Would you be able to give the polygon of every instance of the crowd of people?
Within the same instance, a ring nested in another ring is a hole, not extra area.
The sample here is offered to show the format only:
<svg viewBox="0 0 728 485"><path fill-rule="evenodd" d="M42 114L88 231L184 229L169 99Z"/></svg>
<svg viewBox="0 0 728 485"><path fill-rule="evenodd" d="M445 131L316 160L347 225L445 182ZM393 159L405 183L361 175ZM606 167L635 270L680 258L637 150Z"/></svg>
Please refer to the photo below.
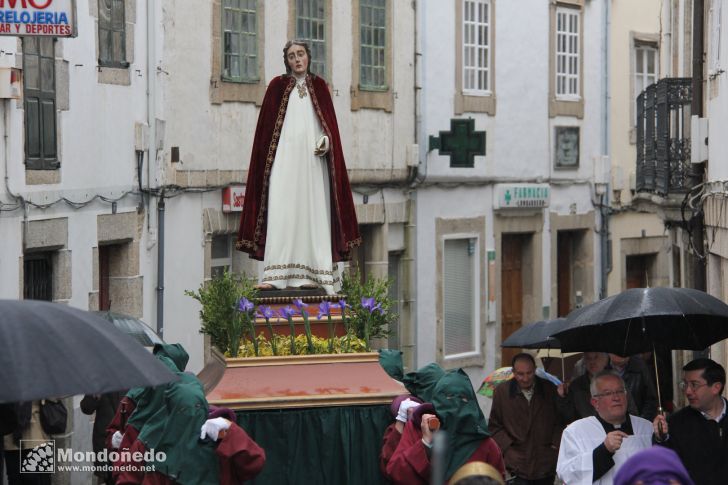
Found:
<svg viewBox="0 0 728 485"><path fill-rule="evenodd" d="M394 422L385 432L380 457L381 472L394 485L431 484L437 453L433 448L438 433L444 433L444 483L507 483L511 485L595 484L636 485L716 485L728 483L728 435L727 402L723 395L726 379L725 368L709 358L697 358L684 366L680 386L689 405L673 413L659 412L655 385L648 366L640 356L629 357L588 351L570 383L557 385L536 375L536 361L530 353L518 353L512 360L513 378L496 386L487 425L468 377L460 370L447 372L434 363L405 375L403 381L409 393L394 400L391 409Z"/></svg>

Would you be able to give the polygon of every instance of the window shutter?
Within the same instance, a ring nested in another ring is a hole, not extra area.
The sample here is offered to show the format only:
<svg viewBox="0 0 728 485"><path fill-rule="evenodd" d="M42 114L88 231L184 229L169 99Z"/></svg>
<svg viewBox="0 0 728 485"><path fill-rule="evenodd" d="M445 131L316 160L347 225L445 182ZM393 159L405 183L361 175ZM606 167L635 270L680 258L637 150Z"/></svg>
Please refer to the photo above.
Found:
<svg viewBox="0 0 728 485"><path fill-rule="evenodd" d="M474 271L477 238L464 238L462 239L449 239L444 241L443 302L444 356L448 356L476 351L474 326L475 328L474 302L475 298Z"/></svg>

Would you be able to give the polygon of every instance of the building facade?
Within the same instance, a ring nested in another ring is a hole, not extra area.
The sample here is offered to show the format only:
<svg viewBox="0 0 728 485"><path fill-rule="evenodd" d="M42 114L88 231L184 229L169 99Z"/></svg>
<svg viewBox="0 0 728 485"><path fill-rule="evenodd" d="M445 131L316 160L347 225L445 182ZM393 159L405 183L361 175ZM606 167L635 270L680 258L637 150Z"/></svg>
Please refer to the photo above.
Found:
<svg viewBox="0 0 728 485"><path fill-rule="evenodd" d="M199 331L199 303L184 294L225 270L257 277L260 265L233 249L240 213L235 211L244 187L258 113L268 81L285 72L282 48L289 38L305 39L314 51L312 69L328 82L335 107L364 243L353 259L365 276L393 277L393 296L403 317L393 336L395 345L412 326L405 295L408 259L409 180L416 164L414 102L414 10L410 3L370 0L343 3L330 0L221 0L183 6L177 2L146 2L135 0L76 0L70 38L0 36L0 81L3 85L3 180L0 190L0 297L46 299L90 310L111 310L139 317L160 331L167 342L180 342L190 354L189 370L196 372L204 366L206 345ZM90 425L75 403L74 451L90 448ZM223 192L239 196L224 204ZM73 482L82 483L90 477L78 475Z"/></svg>
<svg viewBox="0 0 728 485"><path fill-rule="evenodd" d="M520 3L491 0L460 0L452 2L418 2L418 88L418 139L421 161L416 179L417 273L417 366L436 361L448 368L465 367L477 386L486 372L509 363L514 351L500 348L500 342L522 325L567 314L572 308L595 301L600 291L600 234L599 187L605 187L609 171L603 139L605 128L604 13L599 2L580 1L530 2L526 10Z"/></svg>

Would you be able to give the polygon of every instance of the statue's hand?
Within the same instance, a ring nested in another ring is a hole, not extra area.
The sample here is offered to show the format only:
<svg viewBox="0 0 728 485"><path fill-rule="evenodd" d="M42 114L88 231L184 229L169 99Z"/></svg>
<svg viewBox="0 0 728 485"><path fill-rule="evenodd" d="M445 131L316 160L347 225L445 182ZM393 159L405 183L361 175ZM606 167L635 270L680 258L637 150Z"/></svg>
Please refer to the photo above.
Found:
<svg viewBox="0 0 728 485"><path fill-rule="evenodd" d="M317 156L323 156L328 152L330 147L329 144L329 139L327 135L322 135L317 142L313 153Z"/></svg>

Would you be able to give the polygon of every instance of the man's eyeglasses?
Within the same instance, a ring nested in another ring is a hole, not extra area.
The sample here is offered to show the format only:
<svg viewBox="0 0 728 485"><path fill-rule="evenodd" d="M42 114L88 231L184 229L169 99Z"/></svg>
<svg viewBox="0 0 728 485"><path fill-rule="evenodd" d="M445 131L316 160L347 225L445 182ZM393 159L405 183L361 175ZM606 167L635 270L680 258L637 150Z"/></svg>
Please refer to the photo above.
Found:
<svg viewBox="0 0 728 485"><path fill-rule="evenodd" d="M684 391L688 388L689 388L693 391L695 391L700 388L708 385L706 381L706 383L702 383L698 381L681 381L679 384L680 390Z"/></svg>
<svg viewBox="0 0 728 485"><path fill-rule="evenodd" d="M607 391L597 394L593 395L592 397L596 398L600 398L604 397L611 398L615 396L620 397L624 396L628 393L626 389L621 389L619 390L611 391Z"/></svg>

